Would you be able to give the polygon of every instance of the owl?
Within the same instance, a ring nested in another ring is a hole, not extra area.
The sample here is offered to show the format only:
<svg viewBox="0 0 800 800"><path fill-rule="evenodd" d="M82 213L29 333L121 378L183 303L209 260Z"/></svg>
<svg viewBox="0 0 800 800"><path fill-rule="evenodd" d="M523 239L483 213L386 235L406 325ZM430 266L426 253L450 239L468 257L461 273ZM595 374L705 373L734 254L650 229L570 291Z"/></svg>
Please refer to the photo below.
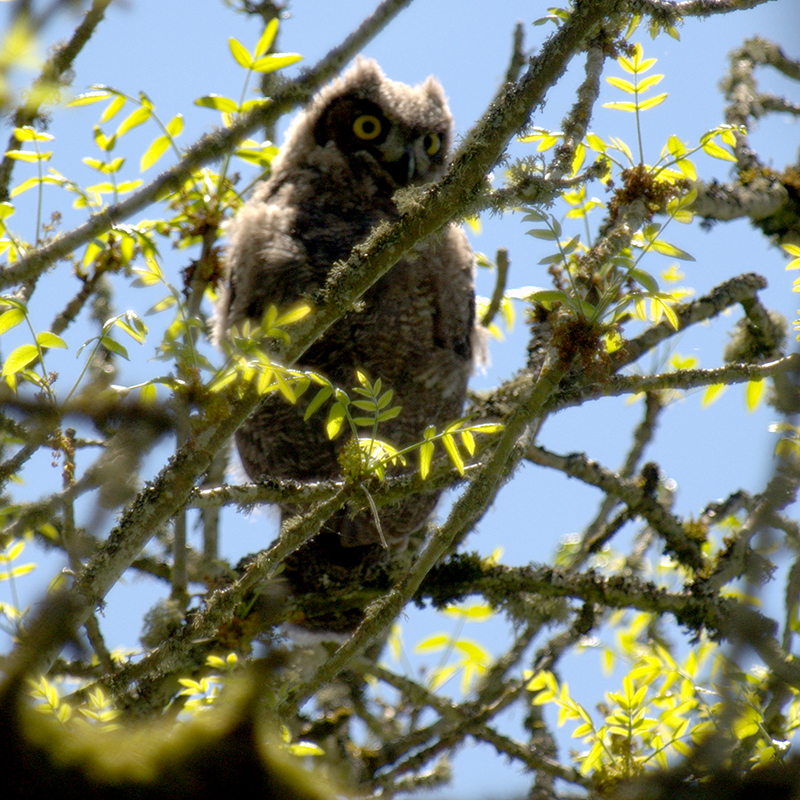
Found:
<svg viewBox="0 0 800 800"><path fill-rule="evenodd" d="M316 295L337 263L345 260L378 223L398 220L397 191L437 180L445 171L454 126L441 85L432 78L415 87L388 80L374 61L359 59L351 69L320 92L292 124L270 174L232 221L226 271L215 314L215 336L220 339L246 319L258 324L271 304L281 309ZM474 257L462 228L452 224L421 244L396 264L364 294L362 300L303 355L300 366L320 372L347 392L355 385L357 368L392 389L401 414L379 426L379 436L398 448L420 441L427 425L441 426L461 416L474 350ZM284 574L293 592L301 594L338 584L387 580L393 559L423 527L438 500L436 492L414 496L379 510L380 534L373 513L343 510L309 543L288 560ZM245 471L255 482L268 477L307 480L331 479L341 476L339 456L345 437L332 441L325 434L323 413L304 421L302 400L295 405L271 394L236 433L236 443ZM281 506L282 518L297 511L290 506ZM343 628L355 618L343 613Z"/></svg>

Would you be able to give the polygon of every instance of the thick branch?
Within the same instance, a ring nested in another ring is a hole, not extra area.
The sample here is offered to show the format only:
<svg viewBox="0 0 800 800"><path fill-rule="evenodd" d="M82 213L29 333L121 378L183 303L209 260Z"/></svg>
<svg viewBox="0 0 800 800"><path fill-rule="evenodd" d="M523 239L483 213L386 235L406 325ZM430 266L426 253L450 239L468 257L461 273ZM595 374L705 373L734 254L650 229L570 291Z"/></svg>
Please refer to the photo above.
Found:
<svg viewBox="0 0 800 800"><path fill-rule="evenodd" d="M95 214L85 223L26 256L0 272L0 289L30 280L44 271L53 264L93 238L140 211L159 198L179 189L187 177L196 169L223 156L258 127L272 123L293 108L307 101L317 89L339 71L344 64L355 55L400 11L412 0L384 0L370 17L338 47L333 49L312 69L305 72L276 92L265 106L253 108L223 130L207 134L190 147L176 165L160 174L157 178L122 201Z"/></svg>
<svg viewBox="0 0 800 800"><path fill-rule="evenodd" d="M43 104L40 93L44 91L53 91L56 86L62 84L75 59L91 37L98 24L103 20L106 9L112 0L93 0L92 5L68 42L58 47L45 64L40 75L34 82L30 93L32 100L17 109L13 119L13 127L31 126L39 115ZM11 176L16 161L5 154L0 166L0 201L6 201L9 197L8 189ZM18 148L19 142L12 133L5 150L14 150Z"/></svg>

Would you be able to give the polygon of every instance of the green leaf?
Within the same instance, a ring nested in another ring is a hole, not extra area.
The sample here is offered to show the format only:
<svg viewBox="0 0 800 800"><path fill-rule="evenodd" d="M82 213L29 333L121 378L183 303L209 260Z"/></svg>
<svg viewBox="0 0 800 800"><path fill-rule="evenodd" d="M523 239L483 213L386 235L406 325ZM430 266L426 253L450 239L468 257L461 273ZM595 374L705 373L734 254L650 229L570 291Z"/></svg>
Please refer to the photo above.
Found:
<svg viewBox="0 0 800 800"><path fill-rule="evenodd" d="M229 37L229 46L233 56L239 65L246 69L251 69L253 65L253 62L247 49L239 41L232 37Z"/></svg>
<svg viewBox="0 0 800 800"><path fill-rule="evenodd" d="M558 237L554 230L546 229L532 229L525 232L529 235L537 239L544 240L553 241L557 240Z"/></svg>
<svg viewBox="0 0 800 800"><path fill-rule="evenodd" d="M564 292L559 290L543 290L541 291L535 292L530 296L530 300L544 305L549 305L555 302L559 302L568 304L570 299L568 295Z"/></svg>
<svg viewBox="0 0 800 800"><path fill-rule="evenodd" d="M658 292L659 288L657 280L649 273L639 268L634 268L630 270L630 275L634 280L645 288L648 292Z"/></svg>
<svg viewBox="0 0 800 800"><path fill-rule="evenodd" d="M304 420L307 421L328 399L332 395L333 391L330 386L323 386L307 407L304 416Z"/></svg>
<svg viewBox="0 0 800 800"><path fill-rule="evenodd" d="M210 108L224 112L233 113L238 110L238 106L235 101L229 98L214 94L209 94L195 100L195 105L202 107Z"/></svg>
<svg viewBox="0 0 800 800"><path fill-rule="evenodd" d="M382 423L388 420L396 418L400 414L402 410L402 406L395 406L385 410L378 414L377 419L378 423Z"/></svg>
<svg viewBox="0 0 800 800"><path fill-rule="evenodd" d="M33 344L24 344L14 349L3 364L2 373L2 377L15 374L26 367L39 357L39 349Z"/></svg>
<svg viewBox="0 0 800 800"><path fill-rule="evenodd" d="M170 146L170 140L168 136L163 135L156 138L142 156L140 162L140 171L144 172L156 163Z"/></svg>

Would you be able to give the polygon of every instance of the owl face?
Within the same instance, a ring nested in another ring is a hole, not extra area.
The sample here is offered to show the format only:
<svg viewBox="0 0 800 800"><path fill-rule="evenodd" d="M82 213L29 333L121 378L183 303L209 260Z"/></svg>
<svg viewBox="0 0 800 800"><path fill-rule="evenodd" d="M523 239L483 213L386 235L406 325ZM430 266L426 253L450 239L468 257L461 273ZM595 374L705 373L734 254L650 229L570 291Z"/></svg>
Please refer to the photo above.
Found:
<svg viewBox="0 0 800 800"><path fill-rule="evenodd" d="M385 173L397 188L422 183L438 176L444 168L446 153L445 145L449 136L448 120L442 120L439 125L411 124L387 113L376 103L356 95L345 95L335 99L322 113L315 127L314 134L317 145L324 147L332 141L341 152L350 156L361 155L371 159L377 169Z"/></svg>

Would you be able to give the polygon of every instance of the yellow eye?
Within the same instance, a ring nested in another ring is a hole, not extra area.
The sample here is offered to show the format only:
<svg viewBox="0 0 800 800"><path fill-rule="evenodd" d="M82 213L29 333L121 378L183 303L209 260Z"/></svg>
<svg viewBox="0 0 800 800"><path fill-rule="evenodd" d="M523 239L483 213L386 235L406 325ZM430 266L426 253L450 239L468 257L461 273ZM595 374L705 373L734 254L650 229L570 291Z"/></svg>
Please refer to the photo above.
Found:
<svg viewBox="0 0 800 800"><path fill-rule="evenodd" d="M423 145L425 150L428 155L432 156L437 154L441 148L441 139L437 133L428 133L423 140Z"/></svg>
<svg viewBox="0 0 800 800"><path fill-rule="evenodd" d="M360 139L369 141L378 137L381 132L381 122L375 115L360 115L355 121L353 125L353 130L356 136Z"/></svg>

